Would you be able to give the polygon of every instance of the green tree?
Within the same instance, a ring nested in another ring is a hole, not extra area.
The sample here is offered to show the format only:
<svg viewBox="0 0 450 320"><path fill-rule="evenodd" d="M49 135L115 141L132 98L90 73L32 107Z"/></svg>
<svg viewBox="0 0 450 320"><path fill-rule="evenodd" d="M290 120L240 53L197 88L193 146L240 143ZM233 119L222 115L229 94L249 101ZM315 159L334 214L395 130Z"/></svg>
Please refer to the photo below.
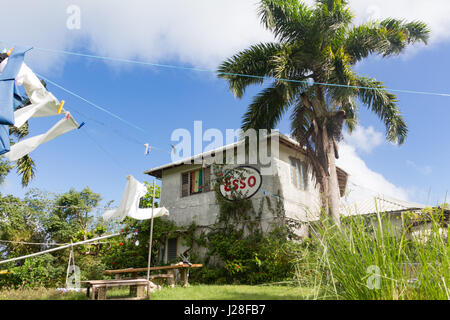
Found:
<svg viewBox="0 0 450 320"><path fill-rule="evenodd" d="M57 197L54 202L54 209L48 216L45 224L46 230L51 237L56 242L69 242L72 240L87 240L90 236L90 227L92 227L93 216L90 214L102 199L100 194L94 193L88 186L81 191L77 191L73 188L68 192L58 196Z"/></svg>
<svg viewBox="0 0 450 320"><path fill-rule="evenodd" d="M41 220L42 216L39 206L35 205L31 206L28 199L22 200L11 195L3 196L0 193L0 238L3 242L0 242L0 256L6 256L10 257L23 255L39 251L41 248L38 246L30 246L22 242L29 242L42 243L45 239L45 232L43 232Z"/></svg>
<svg viewBox="0 0 450 320"><path fill-rule="evenodd" d="M342 128L345 123L350 133L355 126L358 118L358 100L376 114L385 123L387 140L399 144L404 143L407 133L407 126L400 112L396 96L386 90L382 82L375 79L359 76L353 69L356 63L373 54L389 57L402 53L408 45L420 42L427 43L430 32L426 24L418 21L411 22L390 18L379 21L372 21L357 26L352 23L354 17L345 0L317 0L312 8L299 0L262 0L259 7L259 13L263 25L275 34L276 42L256 44L232 57L221 64L218 70L219 76L228 81L230 89L236 97L242 98L247 87L254 84L264 84L264 78L272 78L273 82L254 98L243 118L242 129L273 129L285 113L290 112L292 134L306 151L309 163L317 179L322 196L322 205L339 225L339 190L336 170L335 159L339 157L337 143L342 137ZM323 83L336 84L336 86L327 86ZM241 74L253 76L246 77Z"/></svg>

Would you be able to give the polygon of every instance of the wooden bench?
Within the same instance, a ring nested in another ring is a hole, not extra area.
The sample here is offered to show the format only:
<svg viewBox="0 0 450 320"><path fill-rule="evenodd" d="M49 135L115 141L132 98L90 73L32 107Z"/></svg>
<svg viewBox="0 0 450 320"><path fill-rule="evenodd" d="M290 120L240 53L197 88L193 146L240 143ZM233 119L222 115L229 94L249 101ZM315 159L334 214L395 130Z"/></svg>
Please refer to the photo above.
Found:
<svg viewBox="0 0 450 320"><path fill-rule="evenodd" d="M190 268L200 268L204 266L201 264L176 264L178 265L150 267L150 271L167 271L168 275L159 274L161 275L155 275L155 278L162 278L166 277L169 285L174 286L174 270L179 270L180 272L182 285L184 287L188 286L188 281L187 270ZM104 271L103 274L110 275L114 275L119 278L121 274L132 273L147 272L148 268L126 268L128 269L108 270ZM153 275L149 276L152 277Z"/></svg>
<svg viewBox="0 0 450 320"><path fill-rule="evenodd" d="M87 294L88 298L91 294L91 300L106 300L107 292L108 288L115 287L130 286L130 294L132 297L132 299L142 299L146 297L145 289L147 286L147 290L150 290L150 282L145 279L129 279L127 280L98 280L82 281L87 287Z"/></svg>

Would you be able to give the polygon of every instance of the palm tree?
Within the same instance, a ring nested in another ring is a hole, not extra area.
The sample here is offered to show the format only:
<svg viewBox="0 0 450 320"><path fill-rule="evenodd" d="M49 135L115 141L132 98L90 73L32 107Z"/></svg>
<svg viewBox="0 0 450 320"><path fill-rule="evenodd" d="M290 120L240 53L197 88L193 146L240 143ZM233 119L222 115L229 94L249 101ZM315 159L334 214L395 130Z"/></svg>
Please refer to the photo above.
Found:
<svg viewBox="0 0 450 320"><path fill-rule="evenodd" d="M402 53L407 45L421 42L426 44L430 33L427 25L419 21L410 22L391 18L380 21L373 21L356 26L352 22L354 17L346 0L316 0L315 6L311 7L298 0L262 0L259 7L259 14L263 25L275 34L276 42L256 44L232 57L221 64L218 70L219 77L228 80L230 89L236 97L242 98L247 87L254 84L265 84L265 78L274 79L272 83L255 96L243 118L242 129L273 129L285 113L290 112L292 134L306 151L310 166L314 173L322 195L322 205L339 225L339 191L335 161L339 157L337 143L341 139L344 123L351 133L357 122L358 101L374 112L386 125L386 139L397 144L404 143L407 133L407 126L397 105L398 101L395 95L387 91L382 83L373 78L361 77L354 72L353 65L374 53L387 58Z"/></svg>
<svg viewBox="0 0 450 320"><path fill-rule="evenodd" d="M17 160L15 165L13 165L9 162L1 159L0 155L0 183L9 173L12 168L16 167L17 172L21 177L21 182L23 187L27 187L35 175L35 170L36 170L34 161L29 155L25 155L25 156ZM15 137L12 139L12 143L17 142L26 137L29 133L28 121L19 128L12 126L9 127L9 132L11 137ZM26 97L21 97L22 103L17 109L25 107L31 104L30 100ZM42 81L45 87L45 82Z"/></svg>

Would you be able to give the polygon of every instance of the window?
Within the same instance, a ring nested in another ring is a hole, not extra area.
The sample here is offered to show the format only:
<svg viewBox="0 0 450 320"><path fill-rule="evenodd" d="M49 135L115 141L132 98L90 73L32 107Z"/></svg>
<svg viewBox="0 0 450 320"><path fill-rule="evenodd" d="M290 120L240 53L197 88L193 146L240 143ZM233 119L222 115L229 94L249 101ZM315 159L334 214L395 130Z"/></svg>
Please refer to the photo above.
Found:
<svg viewBox="0 0 450 320"><path fill-rule="evenodd" d="M300 160L299 159L290 157L290 167L291 181L294 186L299 189L304 190L308 190L308 181L307 166L305 162Z"/></svg>
<svg viewBox="0 0 450 320"><path fill-rule="evenodd" d="M177 238L171 238L173 239L168 239L168 253L167 251L168 256L167 257L168 261L172 261L176 259L177 257Z"/></svg>
<svg viewBox="0 0 450 320"><path fill-rule="evenodd" d="M181 196L184 197L191 195L210 191L210 167L202 168L188 172L182 173L181 178Z"/></svg>

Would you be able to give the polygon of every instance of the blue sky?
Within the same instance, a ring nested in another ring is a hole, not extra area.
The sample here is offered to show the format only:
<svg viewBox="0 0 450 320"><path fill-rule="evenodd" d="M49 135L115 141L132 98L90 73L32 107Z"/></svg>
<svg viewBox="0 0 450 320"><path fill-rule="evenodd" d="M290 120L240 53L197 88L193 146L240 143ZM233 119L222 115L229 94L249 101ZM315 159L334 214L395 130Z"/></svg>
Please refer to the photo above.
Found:
<svg viewBox="0 0 450 320"><path fill-rule="evenodd" d="M124 188L126 175L131 174L141 181L152 181L143 171L170 162L170 136L175 129L184 128L193 131L193 120L203 120L203 129L216 128L224 132L228 128L239 128L242 115L258 87L251 88L242 100L235 99L228 90L227 84L212 73L169 69L103 61L46 52L34 49L25 59L32 69L64 87L109 110L146 131L142 133L49 84L48 89L61 100L65 100L68 111L75 110L108 125L104 126L73 111L74 119L87 124L82 128L41 146L31 154L37 165L36 177L28 188L23 189L17 176L13 172L0 188L0 192L22 196L32 187L54 192L65 192L72 186L78 190L86 186L103 195L104 199L119 201ZM231 1L240 8L238 16L228 9L230 2L218 0L213 3L198 0L188 7L178 0L165 4L158 3L151 7L135 1L128 2L127 12L122 11L124 3L99 1L94 4L84 1L44 1L38 6L31 1L18 1L6 9L9 17L25 17L23 25L15 23L3 33L3 45L24 44L43 48L68 50L159 63L215 69L223 59L252 44L272 39L259 25L253 1ZM384 127L376 117L361 106L359 130L343 142L339 164L353 175L354 181L378 192L387 192L393 196L427 204L442 202L449 187L450 175L448 168L450 134L447 128L450 117L450 98L424 95L398 94L399 104L410 130L406 143L399 147L384 141ZM436 29L429 47L413 48L401 57L389 59L372 58L357 66L358 73L384 81L389 88L450 93L448 81L450 42L438 22L447 20L450 4L444 2L442 12L432 11L419 1L412 1L414 9L408 8L404 18L422 18ZM382 16L397 15L398 7L387 0L366 1L359 1L355 7L360 21L374 14ZM66 29L67 8L71 4L79 5L81 15L81 30ZM56 118L38 118L30 121L32 135L43 133L56 122ZM144 156L144 142L165 150L153 149L149 155ZM279 125L280 132L289 133L289 122L285 118ZM107 153L90 140L86 134L94 138Z"/></svg>

